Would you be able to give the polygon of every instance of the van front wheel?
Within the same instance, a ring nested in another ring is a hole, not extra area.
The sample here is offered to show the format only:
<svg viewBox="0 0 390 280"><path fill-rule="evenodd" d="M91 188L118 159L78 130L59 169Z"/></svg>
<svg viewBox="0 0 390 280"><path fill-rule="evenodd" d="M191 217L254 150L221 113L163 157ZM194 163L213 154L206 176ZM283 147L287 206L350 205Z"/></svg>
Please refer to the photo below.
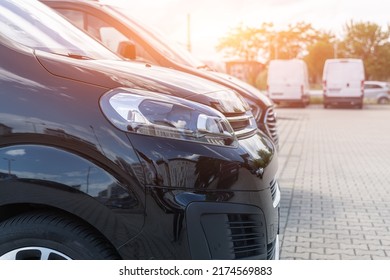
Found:
<svg viewBox="0 0 390 280"><path fill-rule="evenodd" d="M48 212L34 212L19 215L8 219L0 223L0 259L9 260L61 260L80 259L88 260L97 259L118 259L117 255L107 241L100 237L89 227L69 217L60 214Z"/></svg>

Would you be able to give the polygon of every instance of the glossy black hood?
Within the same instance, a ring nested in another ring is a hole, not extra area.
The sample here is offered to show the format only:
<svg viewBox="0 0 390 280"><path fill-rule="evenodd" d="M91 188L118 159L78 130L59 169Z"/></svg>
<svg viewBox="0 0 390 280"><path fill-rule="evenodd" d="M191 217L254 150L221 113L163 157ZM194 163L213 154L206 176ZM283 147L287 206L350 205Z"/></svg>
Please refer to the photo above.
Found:
<svg viewBox="0 0 390 280"><path fill-rule="evenodd" d="M241 80L233 76L223 73L212 71L208 71L208 74L219 78L225 81L233 84L237 87L239 88L246 93L246 97L254 100L258 99L262 100L260 101L266 105L264 106L270 107L274 105L273 101L268 97L261 92L256 88L248 83Z"/></svg>
<svg viewBox="0 0 390 280"><path fill-rule="evenodd" d="M84 60L76 59L40 51L35 51L36 56L39 61L48 71L54 75L111 89L118 87L125 87L146 90L179 97L201 103L215 108L225 114L230 114L243 113L249 110L249 106L236 92L218 84L189 74L174 70L142 63L136 63L127 61L101 60Z"/></svg>

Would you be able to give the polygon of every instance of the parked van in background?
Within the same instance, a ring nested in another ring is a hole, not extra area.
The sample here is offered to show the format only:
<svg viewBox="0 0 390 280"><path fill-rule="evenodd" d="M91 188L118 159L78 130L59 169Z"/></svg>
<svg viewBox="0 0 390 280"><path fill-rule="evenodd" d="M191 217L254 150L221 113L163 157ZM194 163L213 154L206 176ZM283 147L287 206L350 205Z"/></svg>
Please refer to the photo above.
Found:
<svg viewBox="0 0 390 280"><path fill-rule="evenodd" d="M221 75L211 69L185 49L168 40L168 37L159 33L138 20L132 17L133 12L129 9L113 3L104 3L97 1L75 0L42 0L40 1L59 12L75 25L100 42L108 48L123 57L130 60L137 61L146 62L152 65L157 65L181 71L218 83L235 91L243 97L247 101L251 108L257 124L258 128L270 137L277 147L278 143L277 121L273 103L270 99L255 88L248 86L243 82L226 75Z"/></svg>
<svg viewBox="0 0 390 280"><path fill-rule="evenodd" d="M298 103L304 106L309 105L309 91L308 72L306 63L303 60L295 59L289 60L271 60L269 64L267 83L267 90L270 98L277 104L284 102L293 103Z"/></svg>
<svg viewBox="0 0 390 280"><path fill-rule="evenodd" d="M262 260L279 258L279 241L280 191L276 178L278 162L275 146L257 127L249 107L234 91L192 75L166 68L125 61L82 32L52 10L37 1L13 0L0 0L0 250L0 260L119 259L219 259Z"/></svg>
<svg viewBox="0 0 390 280"><path fill-rule="evenodd" d="M350 59L344 58L342 59L329 59L325 61L323 75L323 80L324 108L328 108L329 105L345 104L355 106L361 109L363 107L364 87L365 74L363 61L360 59Z"/></svg>

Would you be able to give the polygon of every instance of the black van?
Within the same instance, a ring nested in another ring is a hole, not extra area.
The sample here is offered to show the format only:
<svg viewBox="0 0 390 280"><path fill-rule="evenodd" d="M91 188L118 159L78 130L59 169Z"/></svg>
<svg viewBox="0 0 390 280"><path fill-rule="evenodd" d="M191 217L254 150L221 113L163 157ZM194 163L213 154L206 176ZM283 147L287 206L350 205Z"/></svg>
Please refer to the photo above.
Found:
<svg viewBox="0 0 390 280"><path fill-rule="evenodd" d="M279 206L280 194L276 179L277 161L275 145L258 130L249 108L235 93L222 87L173 70L123 61L38 1L6 0L0 2L0 146L0 259L278 259Z"/></svg>
<svg viewBox="0 0 390 280"><path fill-rule="evenodd" d="M277 128L277 120L273 102L266 96L257 89L249 84L231 76L213 71L209 71L208 66L201 62L188 52L173 42L169 42L166 37L153 30L132 17L124 10L115 6L103 2L87 0L40 0L63 15L70 21L78 27L102 43L110 49L123 57L137 61L143 61L152 64L171 68L198 76L211 81L219 83L239 93L249 104L255 117L258 127L271 138L278 148L279 138Z"/></svg>

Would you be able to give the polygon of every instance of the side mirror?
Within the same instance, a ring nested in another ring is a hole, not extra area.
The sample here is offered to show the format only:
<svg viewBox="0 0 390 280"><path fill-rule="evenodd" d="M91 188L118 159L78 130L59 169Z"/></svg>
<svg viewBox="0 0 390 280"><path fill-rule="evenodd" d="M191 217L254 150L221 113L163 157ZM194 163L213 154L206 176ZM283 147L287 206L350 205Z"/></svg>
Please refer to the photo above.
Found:
<svg viewBox="0 0 390 280"><path fill-rule="evenodd" d="M136 49L135 45L132 42L128 41L123 41L118 44L117 53L121 56L127 59L134 60L136 59Z"/></svg>

